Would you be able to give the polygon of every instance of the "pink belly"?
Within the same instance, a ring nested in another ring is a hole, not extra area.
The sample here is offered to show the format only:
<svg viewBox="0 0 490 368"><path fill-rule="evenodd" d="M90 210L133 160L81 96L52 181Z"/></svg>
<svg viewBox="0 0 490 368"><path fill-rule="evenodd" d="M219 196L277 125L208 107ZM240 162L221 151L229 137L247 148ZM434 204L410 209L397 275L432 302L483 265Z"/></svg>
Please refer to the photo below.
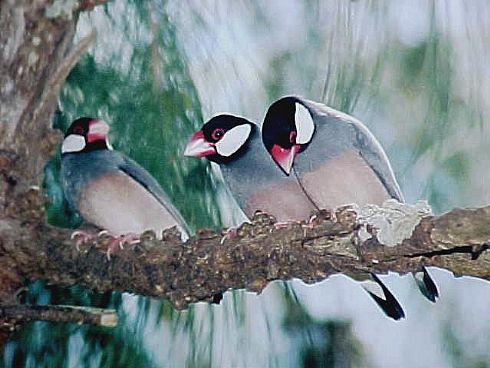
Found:
<svg viewBox="0 0 490 368"><path fill-rule="evenodd" d="M369 167L361 156L356 151L349 151L333 159L329 160L326 164L308 173L302 173L301 178L301 182L306 191L315 203L321 208L333 208L348 204L355 203L360 205L371 204L381 205L387 199L391 198L384 186L373 170Z"/></svg>

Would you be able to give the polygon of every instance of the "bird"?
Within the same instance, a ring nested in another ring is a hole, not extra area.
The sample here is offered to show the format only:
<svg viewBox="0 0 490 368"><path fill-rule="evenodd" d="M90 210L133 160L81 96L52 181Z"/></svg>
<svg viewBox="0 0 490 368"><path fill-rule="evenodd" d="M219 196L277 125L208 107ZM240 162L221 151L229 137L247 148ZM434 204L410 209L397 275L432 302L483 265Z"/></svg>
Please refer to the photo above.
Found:
<svg viewBox="0 0 490 368"><path fill-rule="evenodd" d="M270 157L262 142L259 127L254 123L244 118L228 114L221 114L213 117L204 124L201 129L193 134L188 141L184 152L184 156L200 158L204 157L220 166L224 181L228 186L231 193L246 216L250 219L256 211L262 211L274 216L279 222L294 221L300 221L309 218L316 208L304 191L296 178L287 175L278 168ZM400 304L389 290L376 275L372 274L371 279L363 281L361 285L388 316L396 320L404 317L404 311Z"/></svg>
<svg viewBox="0 0 490 368"><path fill-rule="evenodd" d="M86 223L105 230L116 240L108 250L108 258L115 249L115 244L122 246L123 242L131 241L139 238L139 234L147 230L152 230L160 237L163 230L176 226L183 240L189 237L190 231L184 219L154 177L136 162L120 152L113 150L108 140L109 125L102 120L89 117L82 117L73 121L65 134L61 147L61 163L60 178L64 194L70 207L80 215ZM85 238L87 233L80 231L73 234Z"/></svg>
<svg viewBox="0 0 490 368"><path fill-rule="evenodd" d="M266 149L274 161L285 174L295 178L315 208L330 209L349 204L355 203L361 206L368 204L382 205L384 201L391 198L403 203L404 199L388 158L379 142L363 123L351 116L319 103L297 96L285 96L273 102L266 113L262 127L262 140ZM439 295L437 287L424 266L413 274L420 290L433 303Z"/></svg>
<svg viewBox="0 0 490 368"><path fill-rule="evenodd" d="M189 139L184 152L185 156L200 158L204 157L219 165L224 180L240 208L249 219L259 210L274 215L278 221L285 221L291 219L308 217L315 208L306 201L300 187L295 179L286 176L277 168L262 145L259 128L256 124L244 118L228 114L221 114L211 118Z"/></svg>

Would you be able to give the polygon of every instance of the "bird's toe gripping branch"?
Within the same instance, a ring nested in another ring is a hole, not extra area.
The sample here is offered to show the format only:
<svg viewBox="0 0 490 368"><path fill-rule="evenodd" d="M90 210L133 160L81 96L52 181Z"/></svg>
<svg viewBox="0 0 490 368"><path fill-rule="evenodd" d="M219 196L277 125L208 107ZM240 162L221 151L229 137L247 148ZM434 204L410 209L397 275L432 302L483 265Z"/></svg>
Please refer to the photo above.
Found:
<svg viewBox="0 0 490 368"><path fill-rule="evenodd" d="M80 246L87 243L96 241L102 237L108 238L108 242L101 241L103 244L107 244L107 248L106 252L107 260L110 261L112 255L123 249L125 244L136 244L140 242L140 235L135 233L129 233L121 235L117 235L113 234L106 230L96 232L84 230L77 230L71 234L71 239L75 241L75 245L78 251L80 251Z"/></svg>
<svg viewBox="0 0 490 368"><path fill-rule="evenodd" d="M92 242L96 240L100 234L100 232L97 232L85 230L77 230L72 233L70 237L73 240L75 240L75 245L77 250L80 251L80 246L87 243Z"/></svg>

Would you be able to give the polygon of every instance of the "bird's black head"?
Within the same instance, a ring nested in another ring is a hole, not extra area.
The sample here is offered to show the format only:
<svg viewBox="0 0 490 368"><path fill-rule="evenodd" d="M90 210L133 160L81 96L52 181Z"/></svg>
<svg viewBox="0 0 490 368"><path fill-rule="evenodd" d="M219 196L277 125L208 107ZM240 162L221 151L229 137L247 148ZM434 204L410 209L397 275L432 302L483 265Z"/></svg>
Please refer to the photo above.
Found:
<svg viewBox="0 0 490 368"><path fill-rule="evenodd" d="M202 129L194 134L188 141L184 154L185 156L200 157L204 157L217 163L227 163L237 158L246 151L249 138L256 128L255 124L243 118L237 116L222 114L212 118L202 126Z"/></svg>
<svg viewBox="0 0 490 368"><path fill-rule="evenodd" d="M289 175L296 155L306 149L312 138L315 130L315 126L310 112L300 98L289 96L280 99L274 102L267 111L262 128L262 139L265 147L274 160L283 171Z"/></svg>
<svg viewBox="0 0 490 368"><path fill-rule="evenodd" d="M63 154L69 153L88 152L96 150L110 149L107 139L107 135L109 131L109 126L104 121L87 117L82 117L72 122L65 134L61 150Z"/></svg>

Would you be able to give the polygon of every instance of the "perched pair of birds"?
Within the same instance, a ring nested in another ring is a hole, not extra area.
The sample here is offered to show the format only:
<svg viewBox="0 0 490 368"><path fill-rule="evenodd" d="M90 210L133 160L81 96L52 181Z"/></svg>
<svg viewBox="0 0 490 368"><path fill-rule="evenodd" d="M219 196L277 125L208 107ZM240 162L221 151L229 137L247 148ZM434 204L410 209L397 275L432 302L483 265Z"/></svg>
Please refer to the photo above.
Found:
<svg viewBox="0 0 490 368"><path fill-rule="evenodd" d="M403 203L403 197L387 157L377 140L362 123L350 116L318 103L290 95L274 102L267 111L261 133L255 124L241 117L230 115L218 115L209 120L189 141L184 152L185 156L204 157L220 165L225 180L244 213L250 218L258 209L271 214L279 221L306 220L315 209L332 208L351 203L380 205L391 197ZM109 231L120 242L149 229L159 232L174 225L187 237L190 233L186 223L154 178L137 163L120 153L112 150L107 140L108 126L103 121L89 118L82 118L73 122L66 134L62 146L62 162L61 171L62 183L68 202L87 222ZM388 316L396 320L404 317L404 311L396 299L377 276L372 274L373 281L365 281L361 284ZM425 268L414 274L420 289L429 300L434 301L438 296L437 289Z"/></svg>

